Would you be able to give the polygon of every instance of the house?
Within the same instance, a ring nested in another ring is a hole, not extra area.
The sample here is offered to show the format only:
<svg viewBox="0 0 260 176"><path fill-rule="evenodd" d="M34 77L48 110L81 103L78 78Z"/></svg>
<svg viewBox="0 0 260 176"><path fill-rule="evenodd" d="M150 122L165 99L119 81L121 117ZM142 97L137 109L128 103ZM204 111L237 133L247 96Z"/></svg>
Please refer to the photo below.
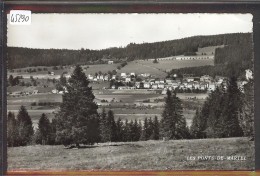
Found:
<svg viewBox="0 0 260 176"><path fill-rule="evenodd" d="M155 84L159 84L160 82L160 80L155 80Z"/></svg>
<svg viewBox="0 0 260 176"><path fill-rule="evenodd" d="M165 89L170 90L170 91L173 90L173 87L169 86L170 85L165 85Z"/></svg>
<svg viewBox="0 0 260 176"><path fill-rule="evenodd" d="M135 87L139 89L141 84L139 83L141 82L135 82Z"/></svg>
<svg viewBox="0 0 260 176"><path fill-rule="evenodd" d="M103 75L99 75L99 80L104 81L104 76Z"/></svg>
<svg viewBox="0 0 260 176"><path fill-rule="evenodd" d="M171 79L165 79L165 82L168 83L173 83L175 81Z"/></svg>
<svg viewBox="0 0 260 176"><path fill-rule="evenodd" d="M124 78L128 75L125 73L121 73L121 77Z"/></svg>
<svg viewBox="0 0 260 176"><path fill-rule="evenodd" d="M159 82L164 84L164 80L159 80L161 81Z"/></svg>
<svg viewBox="0 0 260 176"><path fill-rule="evenodd" d="M193 82L194 81L194 77L188 77L184 79L188 82Z"/></svg>
<svg viewBox="0 0 260 176"><path fill-rule="evenodd" d="M37 90L33 90L32 94L38 94L39 91Z"/></svg>
<svg viewBox="0 0 260 176"><path fill-rule="evenodd" d="M157 87L160 89L162 89L166 86L162 83L161 83L157 85L159 86Z"/></svg>
<svg viewBox="0 0 260 176"><path fill-rule="evenodd" d="M58 90L57 89L54 89L53 88L52 93L57 94L58 92Z"/></svg>
<svg viewBox="0 0 260 176"><path fill-rule="evenodd" d="M53 72L51 72L50 75L52 75L52 76L56 74Z"/></svg>
<svg viewBox="0 0 260 176"><path fill-rule="evenodd" d="M20 95L23 93L19 91L15 91L17 92L13 92L9 95L15 96Z"/></svg>
<svg viewBox="0 0 260 176"><path fill-rule="evenodd" d="M129 74L131 75L129 76L135 76L135 73L133 72Z"/></svg>
<svg viewBox="0 0 260 176"><path fill-rule="evenodd" d="M198 83L194 83L193 86L194 89L199 89L200 88L200 84Z"/></svg>
<svg viewBox="0 0 260 176"><path fill-rule="evenodd" d="M114 64L114 61L109 60L108 63L109 64Z"/></svg>
<svg viewBox="0 0 260 176"><path fill-rule="evenodd" d="M116 75L112 75L112 78L111 79L115 80L116 79Z"/></svg>
<svg viewBox="0 0 260 176"><path fill-rule="evenodd" d="M105 75L104 78L105 81L109 81L109 75Z"/></svg>
<svg viewBox="0 0 260 176"><path fill-rule="evenodd" d="M193 89L193 83L189 82L186 87L186 88Z"/></svg>
<svg viewBox="0 0 260 176"><path fill-rule="evenodd" d="M152 87L152 89L158 89L158 84L153 84Z"/></svg>
<svg viewBox="0 0 260 176"><path fill-rule="evenodd" d="M187 81L183 81L182 83L185 87L189 84L188 83Z"/></svg>
<svg viewBox="0 0 260 176"><path fill-rule="evenodd" d="M67 79L71 78L71 75L69 74L64 74L64 75Z"/></svg>
<svg viewBox="0 0 260 176"><path fill-rule="evenodd" d="M144 82L144 88L149 89L150 87L150 83L148 82Z"/></svg>
<svg viewBox="0 0 260 176"><path fill-rule="evenodd" d="M185 86L186 85L182 84L178 87L181 89L185 89Z"/></svg>
<svg viewBox="0 0 260 176"><path fill-rule="evenodd" d="M220 84L224 82L226 78L221 76L216 76L215 79L218 84Z"/></svg>
<svg viewBox="0 0 260 176"><path fill-rule="evenodd" d="M129 89L129 87L127 86L119 86L118 89L121 90Z"/></svg>
<svg viewBox="0 0 260 176"><path fill-rule="evenodd" d="M202 83L202 85L201 83L199 89L202 90L206 90L207 88L207 84Z"/></svg>
<svg viewBox="0 0 260 176"><path fill-rule="evenodd" d="M160 94L166 95L167 93L167 89L162 90L162 93Z"/></svg>
<svg viewBox="0 0 260 176"><path fill-rule="evenodd" d="M216 85L212 83L211 82L208 86L208 90L210 91L214 91L216 89Z"/></svg>
<svg viewBox="0 0 260 176"><path fill-rule="evenodd" d="M89 80L93 80L94 78L94 76L89 74L88 77Z"/></svg>
<svg viewBox="0 0 260 176"><path fill-rule="evenodd" d="M125 80L125 82L131 82L131 77L126 77Z"/></svg>
<svg viewBox="0 0 260 176"><path fill-rule="evenodd" d="M141 76L145 77L149 77L152 76L148 73L144 73L142 74L141 75Z"/></svg>

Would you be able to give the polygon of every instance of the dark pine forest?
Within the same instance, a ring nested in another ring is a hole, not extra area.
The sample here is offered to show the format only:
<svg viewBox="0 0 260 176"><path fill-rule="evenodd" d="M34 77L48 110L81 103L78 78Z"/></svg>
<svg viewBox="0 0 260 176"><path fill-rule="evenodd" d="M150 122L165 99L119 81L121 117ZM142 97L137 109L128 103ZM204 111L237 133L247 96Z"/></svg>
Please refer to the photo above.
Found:
<svg viewBox="0 0 260 176"><path fill-rule="evenodd" d="M199 47L215 46L220 45L225 45L225 47L216 49L215 56L215 66L207 66L192 68L185 68L172 71L182 74L184 71L186 74L190 72L197 75L208 74L212 76L218 75L229 76L231 68L236 67L232 70L232 74L238 75L247 68L252 68L253 63L252 58L252 33L235 33L233 34L227 34L207 36L197 36L174 40L151 43L145 43L139 44L131 43L124 47L103 49L101 50L94 50L84 49L78 50L56 49L34 49L28 48L8 47L7 52L8 68L11 69L32 66L53 66L64 65L87 64L94 64L107 63L103 60L114 60L115 62L132 61L138 59L144 59L164 57L186 54L187 53L193 53L197 51ZM235 74L233 70L236 70ZM169 76L171 76L170 72Z"/></svg>

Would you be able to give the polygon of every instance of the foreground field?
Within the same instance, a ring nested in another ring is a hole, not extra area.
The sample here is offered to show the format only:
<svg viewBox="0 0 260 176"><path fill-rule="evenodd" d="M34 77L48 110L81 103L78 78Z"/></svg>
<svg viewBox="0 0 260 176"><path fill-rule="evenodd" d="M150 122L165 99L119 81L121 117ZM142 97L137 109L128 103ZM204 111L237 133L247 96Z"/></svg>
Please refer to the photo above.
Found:
<svg viewBox="0 0 260 176"><path fill-rule="evenodd" d="M254 143L247 138L228 138L226 139L214 139L192 140L158 141L146 141L118 143L106 143L79 149L66 149L62 146L39 146L41 145L32 146L8 148L8 170L77 170L154 170L193 170L197 169L208 170L254 170ZM209 160L199 159L200 156L215 156L213 157L224 156L224 160ZM232 160L227 160L227 156L242 156L245 160L236 161ZM187 157L195 157L195 160L188 160Z"/></svg>

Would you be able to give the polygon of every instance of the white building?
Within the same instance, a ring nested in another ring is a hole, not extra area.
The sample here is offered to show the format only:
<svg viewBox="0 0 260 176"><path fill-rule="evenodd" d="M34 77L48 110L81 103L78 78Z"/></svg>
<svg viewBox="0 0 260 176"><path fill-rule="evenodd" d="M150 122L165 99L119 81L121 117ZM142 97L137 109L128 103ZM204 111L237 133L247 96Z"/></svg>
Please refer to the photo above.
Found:
<svg viewBox="0 0 260 176"><path fill-rule="evenodd" d="M152 87L152 89L158 89L158 84L153 84Z"/></svg>
<svg viewBox="0 0 260 176"><path fill-rule="evenodd" d="M135 73L133 72L129 74L131 75L129 76L135 76Z"/></svg>
<svg viewBox="0 0 260 176"><path fill-rule="evenodd" d="M216 85L212 83L211 82L208 86L208 90L210 91L214 91L216 89Z"/></svg>
<svg viewBox="0 0 260 176"><path fill-rule="evenodd" d="M108 61L108 64L114 64L114 61Z"/></svg>
<svg viewBox="0 0 260 176"><path fill-rule="evenodd" d="M131 82L131 77L126 77L125 80L125 82Z"/></svg>
<svg viewBox="0 0 260 176"><path fill-rule="evenodd" d="M126 73L121 73L121 77L126 77Z"/></svg>
<svg viewBox="0 0 260 176"><path fill-rule="evenodd" d="M150 87L150 83L148 82L144 82L144 88L149 89Z"/></svg>
<svg viewBox="0 0 260 176"><path fill-rule="evenodd" d="M89 80L93 80L94 78L94 76L89 74L88 77Z"/></svg>
<svg viewBox="0 0 260 176"><path fill-rule="evenodd" d="M190 56L186 56L180 55L182 56L178 56L174 57L177 59L175 60L213 60L214 59L214 55L198 55Z"/></svg>
<svg viewBox="0 0 260 176"><path fill-rule="evenodd" d="M160 83L159 85L158 83L158 88L161 89L162 89L166 86L164 84Z"/></svg>

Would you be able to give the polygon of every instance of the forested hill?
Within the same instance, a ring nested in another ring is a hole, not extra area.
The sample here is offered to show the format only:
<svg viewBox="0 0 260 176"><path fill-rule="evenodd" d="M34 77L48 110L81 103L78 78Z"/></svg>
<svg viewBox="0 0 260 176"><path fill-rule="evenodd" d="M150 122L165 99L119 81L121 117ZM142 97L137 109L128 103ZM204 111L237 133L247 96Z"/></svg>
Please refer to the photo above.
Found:
<svg viewBox="0 0 260 176"><path fill-rule="evenodd" d="M182 39L165 41L152 43L145 43L139 44L131 43L123 48L111 48L100 50L93 50L85 49L77 50L55 49L34 49L26 48L8 47L7 50L8 68L19 68L29 66L54 66L59 65L82 64L101 63L103 59L111 59L116 61L127 60L144 59L161 57L165 57L184 54L190 52L196 52L199 47L203 47L221 45L227 45L229 49L218 49L216 52L216 63L222 63L228 61L225 59L230 59L229 55L229 51L234 49L239 52L244 51L244 48L252 47L252 33L235 33L233 34L226 34L207 36L198 36L190 37ZM242 53L237 53L238 56ZM235 56L234 54L232 58Z"/></svg>

